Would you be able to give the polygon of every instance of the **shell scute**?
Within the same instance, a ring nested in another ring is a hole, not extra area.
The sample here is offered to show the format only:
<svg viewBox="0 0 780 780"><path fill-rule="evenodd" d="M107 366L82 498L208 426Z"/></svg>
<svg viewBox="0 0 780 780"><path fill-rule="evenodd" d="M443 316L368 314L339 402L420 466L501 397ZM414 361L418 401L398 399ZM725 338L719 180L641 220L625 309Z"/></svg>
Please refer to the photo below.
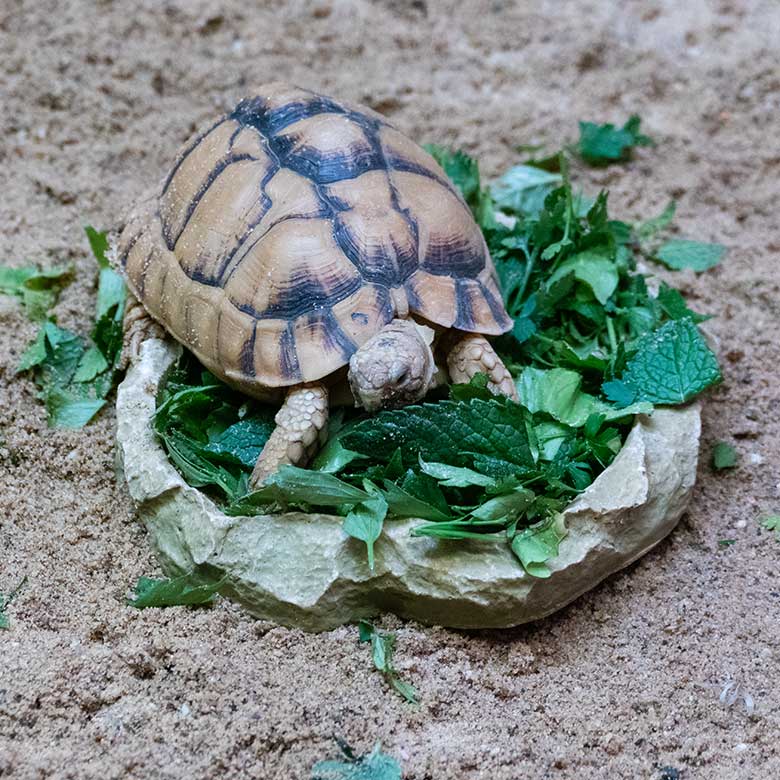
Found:
<svg viewBox="0 0 780 780"><path fill-rule="evenodd" d="M351 354L395 316L409 312L440 326L492 334L504 333L511 325L502 304L495 271L481 233L462 198L430 155L372 110L281 83L267 84L184 147L157 197L143 203L120 237L120 255L131 287L148 311L211 370L250 392L321 379L347 363Z"/></svg>

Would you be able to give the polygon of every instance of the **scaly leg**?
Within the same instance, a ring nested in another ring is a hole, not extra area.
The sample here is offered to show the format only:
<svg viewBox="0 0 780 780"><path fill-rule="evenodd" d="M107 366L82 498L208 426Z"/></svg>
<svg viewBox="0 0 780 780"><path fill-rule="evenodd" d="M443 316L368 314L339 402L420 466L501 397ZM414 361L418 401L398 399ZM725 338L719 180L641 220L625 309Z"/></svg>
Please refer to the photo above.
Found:
<svg viewBox="0 0 780 780"><path fill-rule="evenodd" d="M504 395L517 402L518 396L514 382L509 372L490 344L484 336L476 334L464 334L453 343L447 354L447 362L451 380L455 383L468 383L475 374L484 372L488 377L488 389L496 395Z"/></svg>
<svg viewBox="0 0 780 780"><path fill-rule="evenodd" d="M267 478L285 464L304 466L327 437L328 405L328 390L321 384L309 384L294 387L290 389L282 406L275 417L276 427L266 443L254 468L250 481L252 487L260 487Z"/></svg>
<svg viewBox="0 0 780 780"><path fill-rule="evenodd" d="M164 338L165 333L162 327L150 317L138 299L128 290L126 299L123 323L123 344L119 364L120 369L126 369L130 363L136 362L139 356L142 342L150 338Z"/></svg>

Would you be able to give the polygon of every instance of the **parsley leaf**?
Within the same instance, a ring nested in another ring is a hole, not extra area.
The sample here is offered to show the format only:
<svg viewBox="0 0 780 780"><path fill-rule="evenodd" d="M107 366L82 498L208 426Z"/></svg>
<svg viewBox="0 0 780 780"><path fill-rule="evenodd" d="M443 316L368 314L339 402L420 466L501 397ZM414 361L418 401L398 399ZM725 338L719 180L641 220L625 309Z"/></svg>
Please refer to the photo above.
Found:
<svg viewBox="0 0 780 780"><path fill-rule="evenodd" d="M654 143L651 138L639 132L641 121L638 115L632 115L629 119L620 129L611 124L597 124L590 122L579 122L580 136L576 149L578 153L586 162L596 166L607 165L613 162L625 160L633 147L650 145Z"/></svg>
<svg viewBox="0 0 780 780"><path fill-rule="evenodd" d="M412 704L419 704L419 697L414 687L401 679L393 664L393 659L395 648L395 635L390 633L380 631L367 621L359 621L359 638L361 642L371 642L372 656L375 668L383 674L390 685L408 702Z"/></svg>
<svg viewBox="0 0 780 780"><path fill-rule="evenodd" d="M159 579L144 577L140 577L134 589L135 597L129 600L127 605L140 609L152 607L159 607L193 605L200 605L212 602L218 591L226 582L226 577L217 580L195 571L191 571L183 575L169 579Z"/></svg>
<svg viewBox="0 0 780 780"><path fill-rule="evenodd" d="M737 452L733 446L725 442L720 441L715 444L712 453L712 465L714 469L719 470L728 469L736 467L738 460Z"/></svg>
<svg viewBox="0 0 780 780"><path fill-rule="evenodd" d="M618 404L630 399L634 401L648 401L654 404L673 405L685 403L721 379L720 371L716 357L708 347L702 335L690 319L669 321L655 331L642 337L637 344L635 356L629 360L621 379L605 383L602 389L607 397Z"/></svg>
<svg viewBox="0 0 780 780"><path fill-rule="evenodd" d="M667 242L660 247L655 254L655 258L668 267L675 270L690 269L699 272L707 270L717 265L721 260L726 251L725 247L718 244L706 243L683 239L676 239Z"/></svg>

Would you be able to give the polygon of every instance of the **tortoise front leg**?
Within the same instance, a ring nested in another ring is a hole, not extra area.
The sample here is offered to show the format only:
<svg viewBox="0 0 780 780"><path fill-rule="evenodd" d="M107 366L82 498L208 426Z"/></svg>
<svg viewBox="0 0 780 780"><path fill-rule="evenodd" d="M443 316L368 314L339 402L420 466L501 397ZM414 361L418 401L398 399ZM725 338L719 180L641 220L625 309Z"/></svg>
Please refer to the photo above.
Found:
<svg viewBox="0 0 780 780"><path fill-rule="evenodd" d="M514 382L509 372L491 345L484 336L476 334L463 334L452 343L447 354L447 363L452 383L468 383L476 373L485 373L488 377L488 389L496 395L504 395L517 402L518 396Z"/></svg>
<svg viewBox="0 0 780 780"><path fill-rule="evenodd" d="M261 452L250 479L250 485L254 488L260 487L267 478L278 470L280 466L287 464L304 466L327 437L328 405L328 391L322 384L307 384L291 388L275 418L276 426Z"/></svg>
<svg viewBox="0 0 780 780"><path fill-rule="evenodd" d="M141 343L150 338L164 338L164 329L150 317L141 303L131 292L127 289L125 308L123 320L123 344L119 364L119 369L126 369L130 363L135 363L139 357Z"/></svg>

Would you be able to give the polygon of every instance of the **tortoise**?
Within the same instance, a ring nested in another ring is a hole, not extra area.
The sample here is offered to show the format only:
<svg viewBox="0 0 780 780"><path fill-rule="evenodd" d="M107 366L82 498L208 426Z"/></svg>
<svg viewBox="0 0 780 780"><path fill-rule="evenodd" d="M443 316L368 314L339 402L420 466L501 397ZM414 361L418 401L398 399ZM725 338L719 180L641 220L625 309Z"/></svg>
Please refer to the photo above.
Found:
<svg viewBox="0 0 780 780"><path fill-rule="evenodd" d="M252 473L251 484L256 487L283 464L304 465L326 438L329 405L346 397L369 412L418 402L442 377L434 353L447 365L452 382L463 382L483 371L493 392L517 398L512 378L486 338L511 329L489 251L465 201L433 157L373 110L282 83L262 86L185 145L163 184L134 208L119 237L117 252L130 292L125 321L125 355L136 361L142 340L166 330L223 381L258 399L283 401L273 431Z"/></svg>

